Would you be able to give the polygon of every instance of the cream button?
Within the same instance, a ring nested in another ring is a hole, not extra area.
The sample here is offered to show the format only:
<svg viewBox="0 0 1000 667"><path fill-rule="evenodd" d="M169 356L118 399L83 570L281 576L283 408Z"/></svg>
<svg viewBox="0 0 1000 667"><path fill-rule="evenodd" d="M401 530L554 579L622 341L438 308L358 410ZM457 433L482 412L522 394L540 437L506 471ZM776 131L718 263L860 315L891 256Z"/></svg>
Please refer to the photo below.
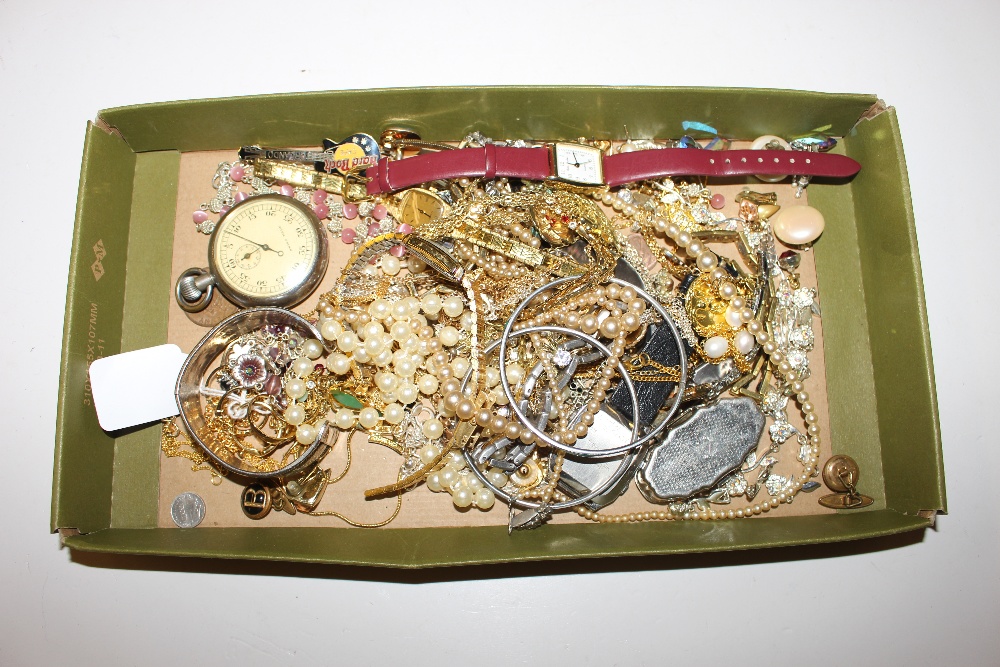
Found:
<svg viewBox="0 0 1000 667"><path fill-rule="evenodd" d="M775 135L762 135L753 141L751 148L753 150L762 150L767 148L769 144L778 144L782 150L790 150L790 144L782 138Z"/></svg>
<svg viewBox="0 0 1000 667"><path fill-rule="evenodd" d="M775 135L763 135L752 141L751 150L757 150L774 149L768 147L768 143L772 145L777 144L782 150L790 150L790 144L782 138ZM786 175L765 175L757 174L756 176L759 180L770 183L778 182L785 179Z"/></svg>
<svg viewBox="0 0 1000 667"><path fill-rule="evenodd" d="M805 245L813 242L823 233L825 226L823 215L817 210L809 206L790 206L783 208L770 219L771 224L774 235L783 243L787 245Z"/></svg>

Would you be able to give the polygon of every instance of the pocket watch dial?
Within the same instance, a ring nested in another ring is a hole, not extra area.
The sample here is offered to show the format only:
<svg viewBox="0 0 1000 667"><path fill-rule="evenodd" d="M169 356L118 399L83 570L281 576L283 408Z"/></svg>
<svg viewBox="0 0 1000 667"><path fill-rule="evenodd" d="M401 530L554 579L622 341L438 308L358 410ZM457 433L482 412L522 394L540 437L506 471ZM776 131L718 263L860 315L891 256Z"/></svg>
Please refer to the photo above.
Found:
<svg viewBox="0 0 1000 667"><path fill-rule="evenodd" d="M212 237L209 253L211 270L224 294L240 306L291 306L305 298L317 285L325 272L327 261L327 241L318 219L306 205L283 195L275 194L253 197L234 206L219 223Z"/></svg>

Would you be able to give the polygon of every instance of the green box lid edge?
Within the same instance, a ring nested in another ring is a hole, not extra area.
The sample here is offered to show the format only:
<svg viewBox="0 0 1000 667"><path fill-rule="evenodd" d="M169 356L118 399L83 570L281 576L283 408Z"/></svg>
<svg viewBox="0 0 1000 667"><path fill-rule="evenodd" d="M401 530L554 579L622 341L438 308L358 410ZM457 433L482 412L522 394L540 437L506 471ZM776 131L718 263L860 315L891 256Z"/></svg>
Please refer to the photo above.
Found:
<svg viewBox="0 0 1000 667"><path fill-rule="evenodd" d="M122 136L135 151L232 149L247 143L279 145L316 145L324 135L335 140L359 131L377 134L390 125L416 130L429 140L455 140L476 129L496 138L532 137L544 140L571 139L590 133L601 139L630 130L633 138L681 137L681 120L692 120L715 124L722 134L748 140L764 133L798 135L829 123L834 134L846 134L878 101L877 95L833 93L760 88L730 88L627 86L475 86L366 89L293 93L178 101L117 107L100 111L99 121Z"/></svg>
<svg viewBox="0 0 1000 667"><path fill-rule="evenodd" d="M897 318L887 324L885 318L870 317L868 322L875 378L879 394L903 391L903 404L890 411L881 400L877 406L887 503L890 508L914 514L922 512L947 513L943 457L933 360L919 252L903 144L895 109L888 107L882 112L859 123L854 133L869 135L869 140L860 144L847 139L848 153L865 164L879 165L877 178L861 173L853 186L856 191L872 188L871 180L890 181L898 196L880 207L861 197L855 197L855 217L864 236L859 244L869 313L892 313ZM882 302L883 292L878 285L888 279L884 266L898 266L909 280L907 300ZM904 457L915 438L928 443L920 449L924 456L916 472L911 461L905 472L889 464ZM905 252L893 257L885 249L899 243L897 234L905 235ZM917 423L924 428L907 437L899 434ZM901 345L893 338L905 334L911 335L910 345ZM907 347L905 364L892 353ZM920 351L917 355L909 351L910 346ZM918 359L915 369L912 359ZM896 223L889 227L886 221Z"/></svg>
<svg viewBox="0 0 1000 667"><path fill-rule="evenodd" d="M114 438L100 429L88 392L87 370L91 359L120 352L125 273L128 239L128 216L130 209L135 157L122 139L87 123L69 268L57 404L50 530L73 529L86 533L110 525L111 488ZM79 433L93 433L83 445L79 441Z"/></svg>
<svg viewBox="0 0 1000 667"><path fill-rule="evenodd" d="M932 521L926 517L910 516L887 510L813 516L781 517L731 523L735 528L719 522L706 527L696 524L639 524L604 526L581 524L546 526L542 530L508 535L505 527L364 530L361 541L387 544L384 554L396 553L396 558L365 548L372 555L362 558L337 553L341 547L339 531L350 531L351 540L359 536L351 529L270 528L112 529L63 538L65 545L82 552L281 561L411 569L627 556L660 556L833 543L889 536L930 527ZM749 530L759 533L763 527L769 539L748 545L740 537ZM456 539L471 547L472 552L455 559L453 547ZM662 545L647 547L649 533L656 531L665 533ZM671 528L680 532L683 539L670 541ZM750 523L764 525L742 527Z"/></svg>

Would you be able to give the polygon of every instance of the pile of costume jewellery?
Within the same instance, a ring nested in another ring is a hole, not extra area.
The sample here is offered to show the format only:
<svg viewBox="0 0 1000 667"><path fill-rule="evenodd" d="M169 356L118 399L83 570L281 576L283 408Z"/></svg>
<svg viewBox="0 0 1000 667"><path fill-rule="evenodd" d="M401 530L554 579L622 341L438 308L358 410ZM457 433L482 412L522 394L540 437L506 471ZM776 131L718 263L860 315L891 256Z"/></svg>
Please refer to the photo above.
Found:
<svg viewBox="0 0 1000 667"><path fill-rule="evenodd" d="M304 317L261 301L220 323L192 353L177 385L182 420L164 426L163 448L244 485L242 508L249 518L262 519L271 509L318 514L324 493L339 477L323 465L342 432L364 431L370 446L387 446L400 455L399 476L365 493L368 498L399 496L419 486L449 496L459 511L490 511L498 499L508 506L510 529L540 526L554 513L570 510L593 522L743 518L770 512L818 486L820 432L807 388L817 294L798 282L799 251L776 252L775 238L803 251L822 233L823 217L807 206L778 208L775 195L746 189L737 196L738 216L723 216L724 198L698 183L665 176L615 185L599 168L628 153L664 160L680 151L677 142L627 141L547 145L522 141L495 142L474 133L458 145L432 145L392 130L377 140L362 134L315 151L245 147L238 161L221 163L213 181L217 195L193 215L199 232L218 235L225 220L258 196L293 199L319 226L323 247L302 254L320 262L309 271L323 275L327 232L354 249L332 290L315 298L316 308ZM690 139L682 154L711 165L742 161L736 172L774 182L784 177L765 168L779 154L800 192L808 183L811 163L836 157L838 170L858 171L851 159L819 152L834 143L821 135L788 142L766 136L751 151L705 150ZM513 151L542 150L559 179L536 180L501 175ZM243 280L280 243L234 227L248 244L235 252ZM463 176L426 180L436 160L459 161L464 154L486 163ZM648 504L646 511L615 515L611 506L633 482ZM178 300L196 300L210 281L196 271L178 281ZM599 173L585 173L594 155Z"/></svg>

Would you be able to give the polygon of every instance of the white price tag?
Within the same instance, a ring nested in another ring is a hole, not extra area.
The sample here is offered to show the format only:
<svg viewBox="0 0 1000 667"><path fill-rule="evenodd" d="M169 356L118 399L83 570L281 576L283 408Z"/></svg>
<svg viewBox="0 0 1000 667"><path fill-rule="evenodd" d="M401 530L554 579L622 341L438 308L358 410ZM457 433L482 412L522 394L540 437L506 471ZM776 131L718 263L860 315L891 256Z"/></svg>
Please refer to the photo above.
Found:
<svg viewBox="0 0 1000 667"><path fill-rule="evenodd" d="M114 431L155 421L178 414L174 393L176 381L187 355L175 345L167 344L106 357L93 361L89 370L94 403L100 425L106 431Z"/></svg>

